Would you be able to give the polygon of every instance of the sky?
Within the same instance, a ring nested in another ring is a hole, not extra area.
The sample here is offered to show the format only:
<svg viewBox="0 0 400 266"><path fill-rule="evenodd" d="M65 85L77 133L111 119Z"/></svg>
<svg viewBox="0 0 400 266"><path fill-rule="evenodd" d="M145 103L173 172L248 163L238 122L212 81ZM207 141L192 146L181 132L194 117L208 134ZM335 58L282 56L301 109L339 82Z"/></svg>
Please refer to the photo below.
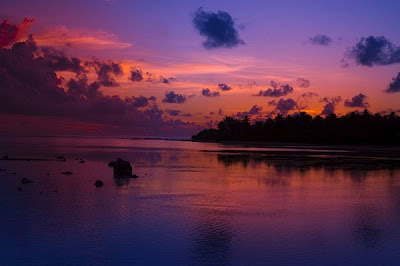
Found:
<svg viewBox="0 0 400 266"><path fill-rule="evenodd" d="M241 117L248 115L253 121L274 117L278 114L291 115L304 111L312 115L327 115L333 112L339 115L366 109L383 114L399 110L400 88L400 38L398 34L400 2L394 0L374 1L211 1L136 1L121 0L53 1L1 0L0 5L0 83L0 134L33 134L44 135L73 134L141 136L189 136L206 127L213 127L226 116Z"/></svg>

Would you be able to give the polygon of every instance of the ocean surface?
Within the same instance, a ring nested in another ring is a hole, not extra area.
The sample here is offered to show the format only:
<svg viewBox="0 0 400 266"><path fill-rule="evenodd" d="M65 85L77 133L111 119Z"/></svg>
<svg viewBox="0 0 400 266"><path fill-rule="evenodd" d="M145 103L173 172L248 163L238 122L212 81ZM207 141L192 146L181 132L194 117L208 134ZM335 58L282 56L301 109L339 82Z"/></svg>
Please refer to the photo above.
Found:
<svg viewBox="0 0 400 266"><path fill-rule="evenodd" d="M400 265L400 171L390 166L365 167L356 163L360 160L356 157L353 164L330 164L325 159L352 152L351 148L308 147L201 143L167 140L61 137L22 137L0 139L0 158L8 154L9 160L0 160L0 265L251 265ZM115 179L107 163L120 157L130 162L138 179ZM306 164L299 160L292 164L292 155L318 158ZM54 160L59 154L67 157L66 163ZM98 189L94 184L97 179L104 181L104 186ZM35 181L29 184L21 184L22 177ZM62 175L66 171L71 171L73 175Z"/></svg>

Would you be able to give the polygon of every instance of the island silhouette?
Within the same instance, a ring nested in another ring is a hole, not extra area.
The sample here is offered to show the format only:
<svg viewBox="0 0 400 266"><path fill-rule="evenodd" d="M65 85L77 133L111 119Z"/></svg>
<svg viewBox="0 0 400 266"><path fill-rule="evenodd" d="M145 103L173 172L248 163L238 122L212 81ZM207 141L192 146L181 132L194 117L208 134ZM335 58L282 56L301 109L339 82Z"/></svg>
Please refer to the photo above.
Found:
<svg viewBox="0 0 400 266"><path fill-rule="evenodd" d="M338 116L333 113L324 117L318 115L314 117L304 112L301 112L294 115L289 115L285 117L279 114L274 118L269 118L263 121L250 122L250 118L246 116L242 118L226 117L218 123L217 128L211 128L205 129L192 137L192 141L255 141L278 142L320 144L366 145L396 145L400 144L400 117L393 112L387 115L382 115L378 113L374 114L365 109L362 113L352 112L342 116Z"/></svg>

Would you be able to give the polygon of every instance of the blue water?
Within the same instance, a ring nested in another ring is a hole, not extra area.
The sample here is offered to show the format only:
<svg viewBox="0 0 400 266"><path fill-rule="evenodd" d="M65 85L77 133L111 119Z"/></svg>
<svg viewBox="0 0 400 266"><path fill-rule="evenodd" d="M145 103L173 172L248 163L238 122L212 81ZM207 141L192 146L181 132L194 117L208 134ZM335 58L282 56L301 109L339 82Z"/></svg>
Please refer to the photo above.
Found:
<svg viewBox="0 0 400 266"><path fill-rule="evenodd" d="M289 167L254 159L225 160L223 156L230 151L241 152L303 151L304 147L259 147L180 141L98 138L12 138L0 140L0 157L7 154L11 158L37 158L52 159L59 155L67 156L67 162L0 160L0 181L0 247L1 265L37 265L41 264L94 265L272 265L299 265L322 264L329 265L400 264L400 175L398 170L388 169L370 170L354 167L350 169L319 167ZM115 180L107 163L120 157L131 162L138 179ZM324 155L335 154L335 150L319 147L317 151ZM31 179L35 183L22 185L20 181L23 177ZM96 188L93 184L98 178L104 182L104 187ZM65 171L73 171L73 175L61 175ZM78 163L80 158L85 160L84 164Z"/></svg>

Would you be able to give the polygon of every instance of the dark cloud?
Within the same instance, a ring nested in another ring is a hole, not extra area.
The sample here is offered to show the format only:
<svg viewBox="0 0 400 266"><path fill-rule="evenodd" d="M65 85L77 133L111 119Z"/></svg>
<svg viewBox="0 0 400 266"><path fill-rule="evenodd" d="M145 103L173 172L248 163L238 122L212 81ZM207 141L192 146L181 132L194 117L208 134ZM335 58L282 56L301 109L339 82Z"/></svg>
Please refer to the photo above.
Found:
<svg viewBox="0 0 400 266"><path fill-rule="evenodd" d="M147 98L143 96L135 97L134 96L126 99L130 102L127 103L136 108L152 106L155 106L156 98L157 97L152 96Z"/></svg>
<svg viewBox="0 0 400 266"><path fill-rule="evenodd" d="M289 111L294 110L297 108L297 104L294 100L289 98L290 99L281 99L276 103L276 107L275 107L278 112L283 115L287 115Z"/></svg>
<svg viewBox="0 0 400 266"><path fill-rule="evenodd" d="M133 81L134 82L138 82L143 80L143 75L142 70L138 69L135 69L131 70L131 76L130 74L129 80Z"/></svg>
<svg viewBox="0 0 400 266"><path fill-rule="evenodd" d="M367 108L369 107L369 103L365 100L367 100L367 96L366 95L359 93L361 94L356 95L350 99L346 99L344 103L344 106L348 107L357 108Z"/></svg>
<svg viewBox="0 0 400 266"><path fill-rule="evenodd" d="M281 85L279 83L272 81L271 82L271 87L273 87L266 90L262 90L258 92L260 93L253 95L255 96L274 97L280 97L285 96L293 92L295 90L289 84L285 84Z"/></svg>
<svg viewBox="0 0 400 266"><path fill-rule="evenodd" d="M94 68L97 74L98 80L98 81L102 86L109 87L114 87L119 85L118 82L111 76L119 76L123 74L122 67L118 64L110 60L107 62L102 62L97 59L92 60L94 61L89 61L84 64L87 66L95 67Z"/></svg>
<svg viewBox="0 0 400 266"><path fill-rule="evenodd" d="M313 97L317 97L318 95L317 93L311 92L307 92L302 94L298 97L297 102L298 108L299 110L303 109L308 108L308 103Z"/></svg>
<svg viewBox="0 0 400 266"><path fill-rule="evenodd" d="M150 72L146 71L148 72L145 73L147 78L146 77L146 82L153 82L156 78L156 76Z"/></svg>
<svg viewBox="0 0 400 266"><path fill-rule="evenodd" d="M219 85L218 83L218 88L223 91L230 91L232 88L226 84L222 83L220 83Z"/></svg>
<svg viewBox="0 0 400 266"><path fill-rule="evenodd" d="M326 35L322 34L318 34L312 37L309 37L309 41L311 44L323 46L327 46L331 44L332 42L332 38Z"/></svg>
<svg viewBox="0 0 400 266"><path fill-rule="evenodd" d="M340 103L342 100L343 99L339 96L331 98L325 97L320 100L320 102L324 102L325 104L325 106L324 106L321 114L324 115L328 115L334 113L336 105Z"/></svg>
<svg viewBox="0 0 400 266"><path fill-rule="evenodd" d="M310 85L310 80L303 78L298 78L296 81L297 85L302 88L308 88Z"/></svg>
<svg viewBox="0 0 400 266"><path fill-rule="evenodd" d="M173 77L169 77L167 78L163 76L159 76L160 82L165 84L169 84L174 80L176 79Z"/></svg>
<svg viewBox="0 0 400 266"><path fill-rule="evenodd" d="M262 107L258 106L259 105L254 105L249 111L245 112L238 112L235 116L239 118L241 118L247 116L260 115L262 110Z"/></svg>
<svg viewBox="0 0 400 266"><path fill-rule="evenodd" d="M186 123L179 120L163 120L163 111L159 109L155 102L155 97L150 97L145 100L143 96L122 98L117 95L104 95L100 89L104 85L101 78L94 81L90 81L86 72L77 67L66 67L59 62L74 62L74 59L56 61L54 55L59 56L63 54L57 52L45 53L36 44L32 38L24 42L16 43L10 48L0 48L0 113L10 116L22 115L28 117L35 117L44 121L52 119L67 121L77 121L90 124L101 125L101 128L109 128L115 135L115 129L128 130L132 133L137 132L153 134L160 134L162 130L174 130L182 134L192 134L200 128L192 123ZM108 62L103 63L95 60L96 67L90 65L89 70L94 68L101 77L105 76L101 66L106 65L112 69L104 72L115 74L120 73L119 68ZM77 75L64 83L62 79L58 77L56 71L66 69ZM51 122L45 130L49 132L53 130ZM82 62L81 67L86 66Z"/></svg>
<svg viewBox="0 0 400 266"><path fill-rule="evenodd" d="M206 88L205 87L202 91L202 95L208 97L216 97L220 96L220 93L217 91L215 91L211 92L210 89Z"/></svg>
<svg viewBox="0 0 400 266"><path fill-rule="evenodd" d="M7 20L3 20L1 24L0 25L0 47L4 47L12 44L18 40L24 32L27 29L33 24L34 20L25 18L21 24L12 24Z"/></svg>
<svg viewBox="0 0 400 266"><path fill-rule="evenodd" d="M318 96L318 94L313 92L308 92L301 94L301 96L299 97L308 98Z"/></svg>
<svg viewBox="0 0 400 266"><path fill-rule="evenodd" d="M165 97L162 101L162 102L167 103L173 103L182 104L186 102L187 100L185 95L173 93L175 92L173 91L169 92L167 92L165 93Z"/></svg>
<svg viewBox="0 0 400 266"><path fill-rule="evenodd" d="M391 83L389 85L385 91L387 93L393 93L400 92L400 72L399 72L396 77L393 78Z"/></svg>
<svg viewBox="0 0 400 266"><path fill-rule="evenodd" d="M228 48L232 48L244 44L244 41L240 39L236 24L234 20L229 13L222 11L215 12L210 12L204 11L201 7L194 13L193 23L195 28L199 33L202 36L206 37L206 39L203 43L203 47L207 49L219 48L223 47Z"/></svg>
<svg viewBox="0 0 400 266"><path fill-rule="evenodd" d="M44 60L53 70L58 71L70 71L76 73L80 73L85 72L85 70L80 59L75 57L68 57L64 52L54 49L50 47L43 47L40 49L43 54L42 60Z"/></svg>
<svg viewBox="0 0 400 266"><path fill-rule="evenodd" d="M179 110L167 110L168 114L171 116L179 116L181 113L181 111Z"/></svg>
<svg viewBox="0 0 400 266"><path fill-rule="evenodd" d="M375 65L388 65L396 63L400 63L400 47L392 43L387 39L383 36L370 36L366 38L363 38L353 47L346 53L343 62L347 59L354 60L357 64L371 67ZM346 62L345 65L349 65Z"/></svg>

